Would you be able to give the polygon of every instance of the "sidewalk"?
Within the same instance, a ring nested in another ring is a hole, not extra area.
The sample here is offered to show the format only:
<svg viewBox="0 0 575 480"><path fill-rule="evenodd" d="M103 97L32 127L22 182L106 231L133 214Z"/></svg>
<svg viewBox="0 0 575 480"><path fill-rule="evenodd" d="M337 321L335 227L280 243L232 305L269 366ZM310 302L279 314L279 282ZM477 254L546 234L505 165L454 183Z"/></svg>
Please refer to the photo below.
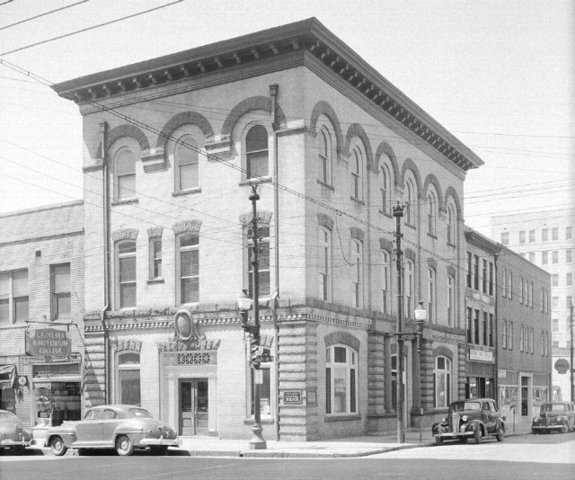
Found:
<svg viewBox="0 0 575 480"><path fill-rule="evenodd" d="M429 427L421 431L412 429L406 432L405 443L397 443L396 433L379 436L371 436L351 437L329 440L303 442L279 441L272 439L273 432L263 432L267 442L267 448L263 450L251 450L248 439L221 439L214 437L182 437L182 443L179 449L170 449L174 453L179 450L183 455L186 450L190 456L222 456L263 458L267 457L290 458L297 458L362 457L401 449L427 446L436 444ZM506 437L530 434L530 421L517 422L514 426L512 422L507 424Z"/></svg>

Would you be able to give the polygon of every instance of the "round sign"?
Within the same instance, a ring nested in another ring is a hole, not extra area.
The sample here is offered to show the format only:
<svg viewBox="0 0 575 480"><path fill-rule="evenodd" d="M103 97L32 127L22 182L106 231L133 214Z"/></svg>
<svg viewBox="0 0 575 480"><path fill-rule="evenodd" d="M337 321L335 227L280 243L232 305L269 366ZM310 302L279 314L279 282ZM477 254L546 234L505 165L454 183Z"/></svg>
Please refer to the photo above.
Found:
<svg viewBox="0 0 575 480"><path fill-rule="evenodd" d="M568 371L569 367L569 362L565 359L561 358L556 361L554 365L555 368L559 374L564 374Z"/></svg>
<svg viewBox="0 0 575 480"><path fill-rule="evenodd" d="M20 386L25 386L27 383L27 377L25 376L19 376L18 378L18 382Z"/></svg>
<svg viewBox="0 0 575 480"><path fill-rule="evenodd" d="M193 334L192 320L190 314L185 310L179 310L175 315L174 321L174 325L176 336L181 340L185 341L190 340Z"/></svg>

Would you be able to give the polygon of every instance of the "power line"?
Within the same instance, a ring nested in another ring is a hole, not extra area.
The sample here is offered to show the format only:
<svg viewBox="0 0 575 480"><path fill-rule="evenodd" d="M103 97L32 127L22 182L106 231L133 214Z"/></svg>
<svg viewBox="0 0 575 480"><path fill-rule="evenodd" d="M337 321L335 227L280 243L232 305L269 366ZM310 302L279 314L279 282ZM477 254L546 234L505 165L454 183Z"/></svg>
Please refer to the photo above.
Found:
<svg viewBox="0 0 575 480"><path fill-rule="evenodd" d="M77 2L69 5L68 5L31 17L15 22L6 26L0 27L0 31L34 20L43 17L78 5L89 1L91 0L81 0Z"/></svg>
<svg viewBox="0 0 575 480"><path fill-rule="evenodd" d="M1 55L7 55L28 49L37 46L58 40L98 28L116 23L148 13L171 6L177 3L180 3L185 0L175 0L170 3L156 7L133 14L119 18L96 25L65 34L54 37L21 47L1 53Z"/></svg>

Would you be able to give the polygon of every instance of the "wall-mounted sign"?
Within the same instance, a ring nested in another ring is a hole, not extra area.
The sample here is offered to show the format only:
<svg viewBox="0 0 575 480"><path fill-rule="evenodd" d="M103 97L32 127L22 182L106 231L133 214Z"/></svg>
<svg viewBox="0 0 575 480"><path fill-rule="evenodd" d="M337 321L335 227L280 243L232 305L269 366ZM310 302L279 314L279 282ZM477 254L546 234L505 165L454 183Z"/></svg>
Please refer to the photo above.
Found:
<svg viewBox="0 0 575 480"><path fill-rule="evenodd" d="M477 349L470 348L469 353L469 360L474 361L479 361L493 363L494 361L494 355L492 351Z"/></svg>
<svg viewBox="0 0 575 480"><path fill-rule="evenodd" d="M285 391L284 394L284 403L287 404L301 404L302 402L301 391L299 390L292 390L290 391Z"/></svg>
<svg viewBox="0 0 575 480"><path fill-rule="evenodd" d="M71 341L66 332L64 331L51 328L33 330L29 334L29 336L27 352L31 355L38 356L46 356L57 357L70 355L71 349Z"/></svg>

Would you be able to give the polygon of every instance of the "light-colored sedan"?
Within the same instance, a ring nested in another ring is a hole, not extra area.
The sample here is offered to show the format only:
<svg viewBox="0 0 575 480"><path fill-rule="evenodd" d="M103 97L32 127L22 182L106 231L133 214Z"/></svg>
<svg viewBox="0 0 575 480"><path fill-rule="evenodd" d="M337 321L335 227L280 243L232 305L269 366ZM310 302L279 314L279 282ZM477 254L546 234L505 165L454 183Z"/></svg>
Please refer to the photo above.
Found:
<svg viewBox="0 0 575 480"><path fill-rule="evenodd" d="M24 428L22 423L18 417L10 411L0 410L0 450L7 449L14 453L21 454L24 452L25 448L35 443L30 432Z"/></svg>
<svg viewBox="0 0 575 480"><path fill-rule="evenodd" d="M166 424L153 418L147 410L139 406L127 405L101 405L88 410L83 420L77 421L65 421L59 426L48 430L44 446L50 447L54 455L63 456L69 448L78 449L80 453L85 449L105 449L114 448L118 454L124 456L131 455L135 449L149 449L152 454L163 455L167 453L169 445L176 447L180 445L180 441L175 430Z"/></svg>

